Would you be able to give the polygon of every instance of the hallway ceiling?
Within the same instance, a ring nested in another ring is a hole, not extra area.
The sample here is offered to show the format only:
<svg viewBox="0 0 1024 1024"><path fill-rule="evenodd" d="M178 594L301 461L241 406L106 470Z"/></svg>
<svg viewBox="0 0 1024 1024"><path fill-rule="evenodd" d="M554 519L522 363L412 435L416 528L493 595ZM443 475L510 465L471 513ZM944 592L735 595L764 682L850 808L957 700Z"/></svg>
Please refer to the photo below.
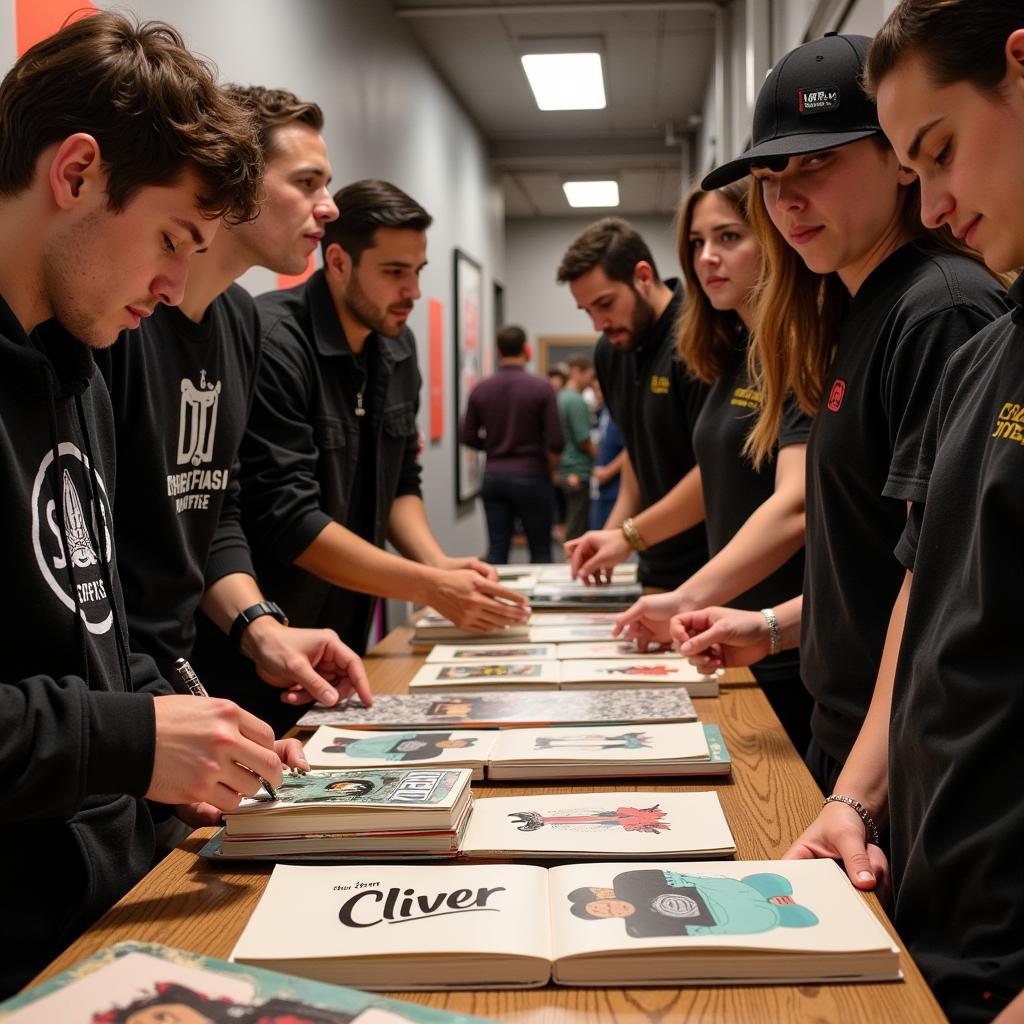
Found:
<svg viewBox="0 0 1024 1024"><path fill-rule="evenodd" d="M624 1L613 3L576 0L393 0L394 11L406 21L425 53L485 136L495 169L501 174L508 217L567 216L595 217L595 210L571 210L560 187L565 177L614 177L620 184L621 205L614 211L628 216L672 213L677 202L694 129L699 122L714 55L714 3ZM522 38L596 37L602 42L608 105L602 110L541 112L537 107L520 64Z"/></svg>

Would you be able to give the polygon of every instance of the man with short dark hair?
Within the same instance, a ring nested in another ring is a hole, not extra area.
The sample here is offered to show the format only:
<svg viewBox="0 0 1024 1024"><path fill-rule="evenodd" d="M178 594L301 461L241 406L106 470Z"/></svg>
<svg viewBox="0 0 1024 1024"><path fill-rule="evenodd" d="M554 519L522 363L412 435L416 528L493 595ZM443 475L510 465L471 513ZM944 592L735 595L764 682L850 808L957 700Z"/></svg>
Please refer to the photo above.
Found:
<svg viewBox="0 0 1024 1024"><path fill-rule="evenodd" d="M475 558L447 558L428 525L420 490L418 413L420 381L414 338L405 323L419 294L419 275L426 262L426 232L432 218L417 202L388 182L369 180L351 184L333 196L340 217L323 225L323 269L295 288L260 296L257 301L263 325L263 358L242 454L243 521L263 592L286 609L293 625L336 628L345 642L361 653L366 645L375 595L429 604L463 627L487 631L525 618L524 599L497 583L495 571ZM213 681L223 695L244 698L281 731L290 727L298 715L270 694L259 694L250 666L236 657L217 660ZM390 555L382 548L389 539L404 557Z"/></svg>
<svg viewBox="0 0 1024 1024"><path fill-rule="evenodd" d="M554 515L551 476L565 443L555 393L545 381L526 370L530 355L525 332L519 326L507 325L497 333L498 370L471 392L460 434L461 443L484 451L487 455L481 490L487 523L489 544L486 561L497 564L507 564L515 520L522 522L533 564L551 562L551 536Z"/></svg>
<svg viewBox="0 0 1024 1024"><path fill-rule="evenodd" d="M230 86L227 93L253 117L266 164L259 217L249 223L223 227L191 270L181 306L164 306L100 357L111 395L118 435L117 541L132 648L151 655L166 678L173 678L175 660L192 657L199 608L252 660L259 677L253 685L275 687L277 698L296 705L315 699L332 706L353 682L368 702L368 683L358 657L331 631L288 628L284 609L266 600L256 582L247 540L241 527L238 454L254 392L261 349L260 324L253 298L233 281L253 265L288 274L300 273L337 211L327 187L330 179L320 108L284 90ZM232 694L243 707L251 704L245 693Z"/></svg>
<svg viewBox="0 0 1024 1024"><path fill-rule="evenodd" d="M6 485L0 520L6 540L2 602L4 674L0 687L0 872L9 880L3 903L8 940L0 964L0 999L16 991L140 879L152 862L154 820L179 803L201 817L236 808L241 797L281 781L281 759L269 727L231 703L173 694L149 657L131 654L113 545L114 438L109 398L95 372L91 350L104 348L160 305L180 302L190 258L210 244L223 217L241 223L255 215L263 160L248 115L218 89L211 69L188 52L176 30L157 22L139 26L116 14L100 12L73 22L26 52L0 85L0 474Z"/></svg>
<svg viewBox="0 0 1024 1024"><path fill-rule="evenodd" d="M559 488L563 498L565 513L565 540L570 541L580 536L587 530L589 518L590 482L596 451L591 434L591 417L589 408L582 394L592 383L594 376L593 364L589 358L577 354L568 360L568 380L557 396L558 408L565 436L565 445L558 468Z"/></svg>
<svg viewBox="0 0 1024 1024"><path fill-rule="evenodd" d="M632 517L670 492L696 466L692 442L693 425L704 401L706 387L691 377L675 355L674 328L683 296L680 281L660 279L651 251L640 235L625 219L610 217L599 220L585 230L568 249L556 274L560 283L567 283L578 307L589 315L595 329L602 332L595 353L596 372L606 403L625 440L628 457L622 465L619 496L605 524L606 529L620 529L632 548L639 552L639 580L650 588L673 589L708 560L705 533L701 524L649 548L633 526ZM593 554L594 546L586 536L566 548L575 571Z"/></svg>

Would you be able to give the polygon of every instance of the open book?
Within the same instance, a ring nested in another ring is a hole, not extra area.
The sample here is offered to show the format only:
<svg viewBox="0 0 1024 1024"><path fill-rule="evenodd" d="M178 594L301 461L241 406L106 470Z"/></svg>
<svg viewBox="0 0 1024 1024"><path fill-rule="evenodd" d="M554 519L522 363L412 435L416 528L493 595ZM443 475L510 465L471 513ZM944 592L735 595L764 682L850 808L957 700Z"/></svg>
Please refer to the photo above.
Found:
<svg viewBox="0 0 1024 1024"><path fill-rule="evenodd" d="M477 780L487 776L493 779L551 779L701 775L729 775L731 762L718 726L704 722L634 726L596 726L501 730L416 730L367 732L323 726L308 740L303 751L312 768L363 768L388 765L451 767L469 768Z"/></svg>
<svg viewBox="0 0 1024 1024"><path fill-rule="evenodd" d="M674 655L660 657L640 656L632 659L615 657L597 660L506 661L468 660L457 663L440 663L424 664L409 683L410 692L441 692L464 689L481 690L542 690L604 687L618 689L684 686L691 697L713 697L719 694L718 676L702 674L685 660Z"/></svg>
<svg viewBox="0 0 1024 1024"><path fill-rule="evenodd" d="M168 1024L341 1024L484 1024L483 1019L438 1010L231 963L151 943L122 942L101 951L67 971L0 1004L0 1018L7 1024L151 1024L164 1021Z"/></svg>
<svg viewBox="0 0 1024 1024"><path fill-rule="evenodd" d="M579 690L532 693L508 691L499 693L469 692L438 696L428 694L376 695L372 707L366 708L357 699L349 699L330 708L316 707L306 712L298 722L298 728L312 729L325 725L362 729L537 727L561 724L582 725L586 724L696 721L698 717L687 690L678 688L630 690L626 697L617 690Z"/></svg>
<svg viewBox="0 0 1024 1024"><path fill-rule="evenodd" d="M415 989L538 987L548 983L591 986L768 983L809 983L893 980L900 978L898 948L838 867L829 860L808 861L609 863L573 864L546 869L531 865L345 866L278 866L231 956L235 961L372 989Z"/></svg>

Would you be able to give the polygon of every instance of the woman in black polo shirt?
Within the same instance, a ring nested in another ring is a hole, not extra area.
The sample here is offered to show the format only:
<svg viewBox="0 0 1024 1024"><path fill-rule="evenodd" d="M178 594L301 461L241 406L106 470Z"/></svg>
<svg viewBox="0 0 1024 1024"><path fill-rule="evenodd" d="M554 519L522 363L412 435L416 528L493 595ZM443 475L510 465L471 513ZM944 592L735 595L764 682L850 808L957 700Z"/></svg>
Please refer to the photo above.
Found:
<svg viewBox="0 0 1024 1024"><path fill-rule="evenodd" d="M762 267L761 247L747 220L749 178L711 192L695 189L682 201L677 219L677 250L687 289L677 332L677 352L691 374L710 387L692 432L700 486L666 518L677 528L704 520L712 559L674 591L642 598L618 619L618 626L643 649L653 642L669 642L669 620L678 612L727 601L746 610L770 607L800 592L803 572L804 458L811 419L793 404L783 419L776 448L756 469L743 453L746 436L760 406L760 393L752 386L747 367L748 330L753 314L753 296ZM752 666L755 675L797 750L803 755L809 742L810 698L800 681L798 652L792 650L777 653ZM680 487L662 501L666 504L683 491Z"/></svg>
<svg viewBox="0 0 1024 1024"><path fill-rule="evenodd" d="M776 629L761 614L714 609L680 615L672 623L683 654L694 655L711 646L706 664L751 662L768 651L773 632L783 647L800 645L802 677L814 700L807 763L824 793L830 794L867 713L891 611L904 574L892 553L906 525L907 503L925 498L917 479L918 454L929 406L948 356L1005 309L1000 284L947 233L926 231L919 222L919 187L882 136L875 108L859 84L869 39L834 34L796 48L779 61L762 88L755 108L752 149L705 177L704 187L718 187L752 170L751 219L764 247L767 273L758 297L753 335L763 407L747 444L756 462L773 450L788 395L793 392L806 412L816 412L807 449L805 577L802 597L775 608Z"/></svg>
<svg viewBox="0 0 1024 1024"><path fill-rule="evenodd" d="M895 925L947 1014L955 1021L983 1021L1010 1007L1000 1021L1024 1020L1024 743L1024 671L1021 667L1020 585L1024 572L1020 523L1024 500L1024 277L1010 288L1011 312L992 323L950 359L935 392L914 483L927 502L914 505L896 554L908 571L882 662L871 710L837 786L860 803L869 820L889 816ZM878 34L867 64L882 123L901 161L920 176L924 223L945 226L978 249L993 272L1017 270L1024 262L1024 10L1003 0L902 0ZM848 806L829 804L793 848L790 855L840 857L856 886L869 889L884 867L865 821Z"/></svg>

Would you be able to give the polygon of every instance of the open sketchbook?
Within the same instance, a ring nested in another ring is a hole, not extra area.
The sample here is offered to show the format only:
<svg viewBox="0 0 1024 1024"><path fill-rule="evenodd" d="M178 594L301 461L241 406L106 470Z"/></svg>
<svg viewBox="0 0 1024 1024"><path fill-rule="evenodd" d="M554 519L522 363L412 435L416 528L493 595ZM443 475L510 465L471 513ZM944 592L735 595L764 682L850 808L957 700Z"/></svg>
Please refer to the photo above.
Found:
<svg viewBox="0 0 1024 1024"><path fill-rule="evenodd" d="M304 754L312 768L363 768L388 765L451 767L469 768L477 780L486 775L492 779L551 779L704 775L728 775L732 765L718 726L704 722L634 726L578 726L500 730L412 730L371 732L323 726L305 743Z"/></svg>
<svg viewBox="0 0 1024 1024"><path fill-rule="evenodd" d="M668 722L696 721L698 717L689 695L684 688L630 690L627 695L617 690L580 690L534 693L508 691L499 693L461 692L456 695L432 696L428 694L376 695L372 707L366 708L358 700L350 699L331 708L315 707L304 714L297 724L299 728L312 729L325 725L362 729L453 728L541 727L560 724L582 725L586 724Z"/></svg>
<svg viewBox="0 0 1024 1024"><path fill-rule="evenodd" d="M482 1018L441 1011L348 989L231 963L151 943L125 942L109 947L55 977L0 1004L0 1019L6 1024L250 1024L481 1024Z"/></svg>
<svg viewBox="0 0 1024 1024"><path fill-rule="evenodd" d="M900 951L839 868L829 860L812 861L605 863L572 864L551 868L515 864L339 867L278 865L233 952L232 960L372 989L418 989L538 987L548 983L591 986L765 983L809 983L898 980Z"/></svg>
<svg viewBox="0 0 1024 1024"><path fill-rule="evenodd" d="M409 682L410 692L442 692L465 689L478 690L547 690L602 687L622 689L684 686L691 697L714 697L719 695L719 676L702 674L685 660L674 655L663 657L610 658L597 660L503 661L477 659L451 663L424 664Z"/></svg>
<svg viewBox="0 0 1024 1024"><path fill-rule="evenodd" d="M465 824L460 826L457 845L447 853L431 850L430 857L545 859L654 859L728 856L735 852L735 844L716 793L682 793L630 791L475 799ZM312 834L220 836L220 849L210 849L214 859L292 859L307 854L333 854L339 859L367 860L367 850L349 857L347 850L332 845L338 836ZM382 859L409 859L418 855L393 845L378 852Z"/></svg>

